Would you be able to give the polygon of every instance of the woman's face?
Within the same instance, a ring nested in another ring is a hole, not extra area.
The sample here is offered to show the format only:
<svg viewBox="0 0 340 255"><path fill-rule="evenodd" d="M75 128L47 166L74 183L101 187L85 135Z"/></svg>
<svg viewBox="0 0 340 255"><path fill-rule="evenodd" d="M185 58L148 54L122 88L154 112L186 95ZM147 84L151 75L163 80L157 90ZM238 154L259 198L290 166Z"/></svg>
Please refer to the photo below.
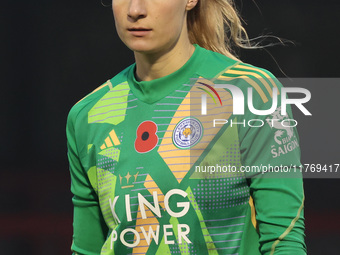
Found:
<svg viewBox="0 0 340 255"><path fill-rule="evenodd" d="M192 9L195 5L197 1L187 0L113 0L112 5L117 32L122 41L132 50L137 52L154 53L168 50L175 45L178 41L182 42L183 37L187 37L186 16L188 10Z"/></svg>

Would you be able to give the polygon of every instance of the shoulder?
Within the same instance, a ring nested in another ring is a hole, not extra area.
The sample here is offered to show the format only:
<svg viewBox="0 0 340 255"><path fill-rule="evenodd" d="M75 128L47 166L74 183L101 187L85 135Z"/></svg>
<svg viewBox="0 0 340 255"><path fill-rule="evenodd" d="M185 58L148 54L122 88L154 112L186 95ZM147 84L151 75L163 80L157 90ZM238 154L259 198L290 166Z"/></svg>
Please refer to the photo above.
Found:
<svg viewBox="0 0 340 255"><path fill-rule="evenodd" d="M203 57L200 59L202 62L197 72L202 77L210 78L217 77L224 73L227 69L232 67L238 64L240 61L235 60L228 57L220 53L209 50L202 47L199 47L200 53Z"/></svg>
<svg viewBox="0 0 340 255"><path fill-rule="evenodd" d="M232 59L222 54L208 50L204 49L203 50L207 56L206 63L208 64L204 65L205 70L201 72L202 76L210 77L214 77L214 80L218 80L217 84L223 82L223 83L227 82L227 84L233 85L241 89L244 95L247 95L248 88L251 88L258 93L254 93L262 99L263 103L267 103L272 97L274 88L278 90L279 95L282 85L278 80L269 70L246 63ZM215 72L215 75L211 76L208 75Z"/></svg>
<svg viewBox="0 0 340 255"><path fill-rule="evenodd" d="M85 116L87 120L88 111L89 112L92 107L98 103L109 91L113 89L118 85L126 81L126 78L127 74L133 66L134 65L131 65L125 69L112 78L113 79L108 80L104 83L95 89L80 100L74 105L73 106L69 112L67 122L74 121L78 118L84 115Z"/></svg>
<svg viewBox="0 0 340 255"><path fill-rule="evenodd" d="M238 62L226 69L224 73L222 75L226 77L248 78L253 78L270 80L271 79L276 79L275 77L269 70L252 65L248 63Z"/></svg>
<svg viewBox="0 0 340 255"><path fill-rule="evenodd" d="M263 103L267 103L272 97L274 88L278 90L279 94L282 87L282 85L279 81L269 70L262 68L247 63L239 62L227 68L221 73L218 79L227 81L235 85L245 92L250 88L251 88L258 93L255 94L259 95L263 102Z"/></svg>
<svg viewBox="0 0 340 255"><path fill-rule="evenodd" d="M206 57L205 58L205 63L200 69L198 74L202 77L212 78L215 80L227 81L229 85L230 84L234 85L238 87L245 92L250 87L256 90L263 100L264 102L268 102L268 97L271 97L273 88L276 88L280 90L281 86L282 86L276 77L268 70L244 62L229 58L228 56L202 48L201 47L203 53Z"/></svg>

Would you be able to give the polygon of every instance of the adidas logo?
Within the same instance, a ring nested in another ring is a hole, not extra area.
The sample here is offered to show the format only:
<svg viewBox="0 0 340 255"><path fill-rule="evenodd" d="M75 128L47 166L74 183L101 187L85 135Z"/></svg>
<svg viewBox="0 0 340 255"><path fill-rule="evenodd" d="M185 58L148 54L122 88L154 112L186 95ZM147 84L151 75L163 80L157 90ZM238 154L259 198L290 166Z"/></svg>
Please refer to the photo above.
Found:
<svg viewBox="0 0 340 255"><path fill-rule="evenodd" d="M120 145L120 142L114 130L114 128L109 134L109 135L105 140L104 144L100 147L102 151L103 150L114 146Z"/></svg>

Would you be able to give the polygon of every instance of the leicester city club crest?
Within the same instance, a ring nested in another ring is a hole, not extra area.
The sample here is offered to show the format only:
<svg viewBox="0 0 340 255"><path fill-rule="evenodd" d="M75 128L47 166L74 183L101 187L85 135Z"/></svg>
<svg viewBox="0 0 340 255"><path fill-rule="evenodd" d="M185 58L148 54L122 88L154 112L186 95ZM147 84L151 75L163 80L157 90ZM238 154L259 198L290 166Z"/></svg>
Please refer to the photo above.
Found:
<svg viewBox="0 0 340 255"><path fill-rule="evenodd" d="M196 118L192 117L189 117L182 119L176 126L173 132L173 137L172 135L174 145L178 148L181 149L187 149L192 147L196 145L201 139L203 135L203 128L202 123Z"/></svg>

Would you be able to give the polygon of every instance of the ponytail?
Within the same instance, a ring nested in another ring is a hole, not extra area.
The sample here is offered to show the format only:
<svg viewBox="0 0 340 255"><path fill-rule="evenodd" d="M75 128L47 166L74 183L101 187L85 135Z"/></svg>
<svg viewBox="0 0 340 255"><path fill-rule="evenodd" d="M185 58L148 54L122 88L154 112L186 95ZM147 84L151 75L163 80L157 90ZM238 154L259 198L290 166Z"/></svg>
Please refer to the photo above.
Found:
<svg viewBox="0 0 340 255"><path fill-rule="evenodd" d="M235 7L233 0L198 0L197 6L189 11L187 19L190 43L197 44L202 47L225 55L233 59L237 59L234 49L235 47L240 48L253 48L249 40L247 33L242 24L240 16Z"/></svg>

